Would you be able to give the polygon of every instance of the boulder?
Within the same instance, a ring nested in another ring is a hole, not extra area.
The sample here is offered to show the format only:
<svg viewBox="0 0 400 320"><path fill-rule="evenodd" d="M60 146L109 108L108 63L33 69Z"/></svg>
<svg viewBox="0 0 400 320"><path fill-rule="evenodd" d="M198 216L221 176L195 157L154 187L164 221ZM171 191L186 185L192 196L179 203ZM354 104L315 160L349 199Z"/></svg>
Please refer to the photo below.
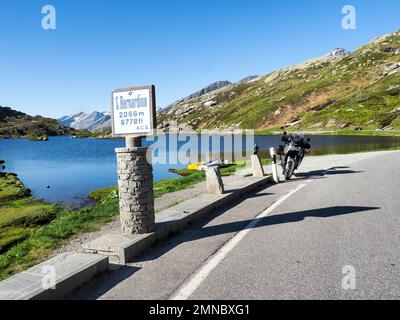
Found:
<svg viewBox="0 0 400 320"><path fill-rule="evenodd" d="M218 167L208 167L205 169L206 175L207 187L208 193L213 194L223 194L224 192L224 187L220 171Z"/></svg>
<svg viewBox="0 0 400 320"><path fill-rule="evenodd" d="M204 106L209 107L216 105L218 103L215 101L212 100L204 102Z"/></svg>
<svg viewBox="0 0 400 320"><path fill-rule="evenodd" d="M261 161L258 155L252 155L251 158L252 170L254 178L255 177L264 177L265 175L264 169L262 165Z"/></svg>

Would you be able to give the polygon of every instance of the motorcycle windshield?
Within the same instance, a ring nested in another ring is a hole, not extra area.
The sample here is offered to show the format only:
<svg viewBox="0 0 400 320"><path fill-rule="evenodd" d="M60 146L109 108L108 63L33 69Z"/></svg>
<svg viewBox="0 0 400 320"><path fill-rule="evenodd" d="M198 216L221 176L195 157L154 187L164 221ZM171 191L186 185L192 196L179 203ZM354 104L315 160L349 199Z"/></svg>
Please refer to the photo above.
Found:
<svg viewBox="0 0 400 320"><path fill-rule="evenodd" d="M292 140L293 144L297 146L301 146L304 142L304 135L302 134L295 134L293 135L292 136Z"/></svg>

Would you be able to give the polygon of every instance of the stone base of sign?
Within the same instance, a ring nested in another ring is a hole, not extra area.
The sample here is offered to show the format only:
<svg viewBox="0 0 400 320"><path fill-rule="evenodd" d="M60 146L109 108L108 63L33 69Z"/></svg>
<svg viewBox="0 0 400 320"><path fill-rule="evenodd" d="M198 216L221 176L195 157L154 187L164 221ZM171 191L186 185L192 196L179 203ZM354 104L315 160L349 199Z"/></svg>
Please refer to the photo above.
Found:
<svg viewBox="0 0 400 320"><path fill-rule="evenodd" d="M253 155L251 156L252 172L254 177L261 177L265 176L264 168L258 155Z"/></svg>
<svg viewBox="0 0 400 320"><path fill-rule="evenodd" d="M147 160L147 154L148 148L137 147L139 148L119 148L115 150L117 155L118 173L119 200L120 210L121 230L123 234L144 234L154 231L155 225L154 209L153 178L152 166Z"/></svg>
<svg viewBox="0 0 400 320"><path fill-rule="evenodd" d="M61 299L67 294L81 286L92 279L96 275L107 270L109 266L108 258L101 255L96 255L81 253L74 253L70 252L61 254L53 258L35 266L25 271L0 282L0 300L36 300ZM54 268L55 284L55 288L47 288L52 268Z"/></svg>
<svg viewBox="0 0 400 320"><path fill-rule="evenodd" d="M224 185L222 180L220 171L218 167L209 167L205 169L207 186L208 193L213 194L223 194L224 192Z"/></svg>
<svg viewBox="0 0 400 320"><path fill-rule="evenodd" d="M124 265L129 262L130 258L139 255L146 248L152 244L155 233L149 233L147 234L139 235L117 234L106 234L94 240L83 245L83 251L86 253L93 253L108 256L110 264L120 265Z"/></svg>
<svg viewBox="0 0 400 320"><path fill-rule="evenodd" d="M127 235L107 234L83 245L83 251L87 253L96 253L108 256L110 260L110 263L124 265L135 257L139 255L155 243L181 231L193 220L211 212L216 209L233 202L242 196L268 184L271 180L271 176L265 176L260 178L252 177L240 178L236 181L225 185L225 192L222 194L203 194L193 199L187 200L175 206L157 213L156 218L156 231L151 233L140 235Z"/></svg>

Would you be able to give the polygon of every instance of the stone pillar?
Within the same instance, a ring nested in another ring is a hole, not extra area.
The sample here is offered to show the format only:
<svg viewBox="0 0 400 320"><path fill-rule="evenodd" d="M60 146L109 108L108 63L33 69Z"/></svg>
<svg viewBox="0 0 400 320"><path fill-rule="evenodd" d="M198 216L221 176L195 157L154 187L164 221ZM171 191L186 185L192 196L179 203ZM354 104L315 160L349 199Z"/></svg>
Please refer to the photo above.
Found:
<svg viewBox="0 0 400 320"><path fill-rule="evenodd" d="M154 199L153 190L153 178L152 165L148 162L146 157L148 148L140 147L135 147L131 148L119 148L115 150L117 155L118 173L119 200L120 216L122 233L129 234L141 234L153 232L155 228Z"/></svg>
<svg viewBox="0 0 400 320"><path fill-rule="evenodd" d="M205 171L206 171L206 178L208 193L215 194L223 194L224 192L224 187L220 171L218 167L207 167Z"/></svg>
<svg viewBox="0 0 400 320"><path fill-rule="evenodd" d="M258 155L252 155L251 158L252 168L253 176L256 177L264 177L265 173L260 159Z"/></svg>

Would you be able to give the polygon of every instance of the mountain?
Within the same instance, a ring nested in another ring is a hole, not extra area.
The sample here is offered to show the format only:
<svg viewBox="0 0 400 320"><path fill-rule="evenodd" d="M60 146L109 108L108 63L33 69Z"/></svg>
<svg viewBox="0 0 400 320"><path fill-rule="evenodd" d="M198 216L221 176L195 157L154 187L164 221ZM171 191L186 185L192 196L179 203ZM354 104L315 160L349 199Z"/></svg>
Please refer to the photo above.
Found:
<svg viewBox="0 0 400 320"><path fill-rule="evenodd" d="M179 104L187 101L201 97L208 93L213 92L222 88L225 88L231 85L232 83L228 81L217 81L199 90L192 94L173 103L165 108L165 110L166 110L170 109Z"/></svg>
<svg viewBox="0 0 400 320"><path fill-rule="evenodd" d="M58 119L59 122L66 126L70 126L77 121L80 117L87 115L83 112L80 112L80 113L73 115L69 116L65 116L61 118Z"/></svg>
<svg viewBox="0 0 400 320"><path fill-rule="evenodd" d="M84 129L88 130L92 132L104 130L109 130L111 127L111 116L109 112L102 112L94 111L94 112L87 114L83 112L69 116L65 116L57 120L62 124L76 129Z"/></svg>
<svg viewBox="0 0 400 320"><path fill-rule="evenodd" d="M205 128L232 129L236 128L265 130L278 128L283 125L292 123L295 129L325 130L362 128L383 130L400 129L400 31L398 31L375 39L351 53L344 49L336 49L321 57L309 60L301 64L281 69L243 83L239 82L189 99L183 99L172 106L158 113L159 128L163 130L195 130Z"/></svg>
<svg viewBox="0 0 400 320"><path fill-rule="evenodd" d="M25 137L35 139L40 138L42 139L48 136L71 135L76 135L80 133L76 130L62 125L56 120L39 116L31 116L21 112L12 109L8 107L0 107L0 138L14 138Z"/></svg>
<svg viewBox="0 0 400 320"><path fill-rule="evenodd" d="M334 57L345 57L350 55L352 53L347 50L342 48L336 48L328 54L327 55L327 56Z"/></svg>
<svg viewBox="0 0 400 320"><path fill-rule="evenodd" d="M239 84L251 82L256 80L260 77L258 76L249 76L247 77L246 77L242 79L237 82Z"/></svg>

